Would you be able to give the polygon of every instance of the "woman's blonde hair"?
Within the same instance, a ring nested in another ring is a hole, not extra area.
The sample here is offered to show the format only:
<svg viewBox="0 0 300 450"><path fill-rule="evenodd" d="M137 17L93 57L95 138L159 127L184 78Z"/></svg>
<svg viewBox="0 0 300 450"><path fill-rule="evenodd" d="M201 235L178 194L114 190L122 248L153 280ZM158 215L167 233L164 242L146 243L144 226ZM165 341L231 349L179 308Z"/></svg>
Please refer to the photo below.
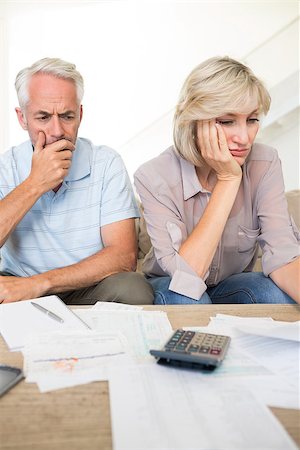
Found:
<svg viewBox="0 0 300 450"><path fill-rule="evenodd" d="M269 109L271 100L268 92L264 85L253 73L248 67L237 61L226 56L210 58L194 68L183 84L174 117L174 123L173 134L175 147L181 156L195 165L200 166L202 162L201 156L197 147L196 136L196 127L197 121L210 119L218 117L228 113L239 113L247 103L257 97L257 102L258 112L266 114Z"/></svg>

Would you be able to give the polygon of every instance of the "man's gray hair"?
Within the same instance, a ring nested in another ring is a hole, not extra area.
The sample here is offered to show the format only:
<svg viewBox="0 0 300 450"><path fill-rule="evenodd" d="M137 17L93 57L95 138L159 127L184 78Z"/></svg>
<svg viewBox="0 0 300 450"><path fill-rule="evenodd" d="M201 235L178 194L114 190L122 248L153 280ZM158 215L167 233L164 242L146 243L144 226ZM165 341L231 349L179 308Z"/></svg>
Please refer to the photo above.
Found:
<svg viewBox="0 0 300 450"><path fill-rule="evenodd" d="M41 73L52 75L58 78L69 80L74 82L77 92L77 99L79 104L81 104L84 92L84 83L83 78L80 73L76 69L76 65L58 58L50 58L46 57L37 61L30 66L23 69L19 72L16 78L15 85L16 90L20 107L24 109L29 100L28 87L29 82L32 76L36 74Z"/></svg>

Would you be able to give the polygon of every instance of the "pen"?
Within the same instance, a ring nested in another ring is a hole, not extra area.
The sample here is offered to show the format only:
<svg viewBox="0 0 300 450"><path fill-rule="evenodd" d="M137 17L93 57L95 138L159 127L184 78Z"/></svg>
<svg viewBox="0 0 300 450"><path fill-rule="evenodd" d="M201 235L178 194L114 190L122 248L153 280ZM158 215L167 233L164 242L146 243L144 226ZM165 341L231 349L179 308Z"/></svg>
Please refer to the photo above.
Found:
<svg viewBox="0 0 300 450"><path fill-rule="evenodd" d="M64 321L63 319L47 309L40 305L36 303L32 302L31 303L33 306L53 319L61 323L65 322Z"/></svg>

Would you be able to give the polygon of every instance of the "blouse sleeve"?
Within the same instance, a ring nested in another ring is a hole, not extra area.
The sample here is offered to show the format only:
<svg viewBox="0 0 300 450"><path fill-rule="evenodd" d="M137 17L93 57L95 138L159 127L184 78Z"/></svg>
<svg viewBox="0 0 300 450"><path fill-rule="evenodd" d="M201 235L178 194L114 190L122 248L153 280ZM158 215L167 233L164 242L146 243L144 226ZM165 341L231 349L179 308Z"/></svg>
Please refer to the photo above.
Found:
<svg viewBox="0 0 300 450"><path fill-rule="evenodd" d="M178 204L173 191L167 189L166 185L162 186L163 181L159 182L156 174L147 168L146 170L139 169L135 174L134 178L137 191L139 194L144 207L144 215L147 226L147 230L151 240L156 259L163 272L167 274L171 277L170 290L197 300L201 297L207 287L204 281L187 263L178 253L182 243L187 237L187 229L179 211Z"/></svg>
<svg viewBox="0 0 300 450"><path fill-rule="evenodd" d="M280 160L276 152L274 157L269 166L259 185L257 193L257 213L261 232L258 239L262 250L262 266L264 274L267 276L275 270L291 262L299 256L299 252L300 234L293 220L289 215Z"/></svg>

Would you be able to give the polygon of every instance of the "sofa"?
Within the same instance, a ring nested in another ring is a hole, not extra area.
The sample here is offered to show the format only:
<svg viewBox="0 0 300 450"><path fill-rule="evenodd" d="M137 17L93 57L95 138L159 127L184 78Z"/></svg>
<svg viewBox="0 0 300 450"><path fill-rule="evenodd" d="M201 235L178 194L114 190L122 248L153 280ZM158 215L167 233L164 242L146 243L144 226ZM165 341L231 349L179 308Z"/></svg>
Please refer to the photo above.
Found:
<svg viewBox="0 0 300 450"><path fill-rule="evenodd" d="M142 272L142 263L144 258L150 249L151 247L151 242L147 232L145 221L143 215L143 207L139 202L140 211L141 215L140 219L136 219L136 228L138 243L138 256L137 271ZM299 230L300 230L300 190L287 191L286 196L288 204L289 213L293 218ZM261 250L259 250L258 258L254 267L254 271L261 271Z"/></svg>

